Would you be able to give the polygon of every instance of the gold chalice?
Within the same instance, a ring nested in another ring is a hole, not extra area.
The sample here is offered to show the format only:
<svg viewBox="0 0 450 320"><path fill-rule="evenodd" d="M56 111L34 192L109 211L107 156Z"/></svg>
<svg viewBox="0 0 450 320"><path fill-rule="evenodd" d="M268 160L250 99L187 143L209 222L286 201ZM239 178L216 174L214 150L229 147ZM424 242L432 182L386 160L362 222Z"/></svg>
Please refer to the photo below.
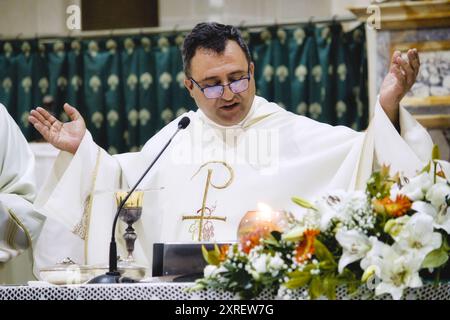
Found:
<svg viewBox="0 0 450 320"><path fill-rule="evenodd" d="M142 213L143 191L134 191L128 199L118 215L120 219L127 224L126 232L124 233L123 237L125 241L127 252L128 253L127 257L124 261L130 264L134 262L133 252L134 250L134 245L137 238L137 235L132 225L140 219ZM116 202L118 206L123 200L127 196L128 192L124 191L120 191L116 193Z"/></svg>

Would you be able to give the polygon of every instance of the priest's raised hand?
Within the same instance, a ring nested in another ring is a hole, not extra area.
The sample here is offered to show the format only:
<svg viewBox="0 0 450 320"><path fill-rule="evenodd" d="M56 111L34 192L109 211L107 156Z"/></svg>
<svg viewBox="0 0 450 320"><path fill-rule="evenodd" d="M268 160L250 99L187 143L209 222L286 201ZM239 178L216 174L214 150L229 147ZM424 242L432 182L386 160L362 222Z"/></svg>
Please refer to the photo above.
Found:
<svg viewBox="0 0 450 320"><path fill-rule="evenodd" d="M398 125L399 115L399 104L402 99L414 84L418 74L420 65L419 55L416 49L411 49L406 53L407 59L403 58L400 51L395 51L392 56L391 63L388 74L387 74L382 83L380 90L379 102L385 112L388 116L392 123L396 126Z"/></svg>
<svg viewBox="0 0 450 320"><path fill-rule="evenodd" d="M40 107L32 110L28 119L47 141L60 150L75 154L81 142L86 131L86 125L81 115L76 108L73 107L66 103L64 106L65 113L66 112L72 121L65 123L58 120L46 110Z"/></svg>

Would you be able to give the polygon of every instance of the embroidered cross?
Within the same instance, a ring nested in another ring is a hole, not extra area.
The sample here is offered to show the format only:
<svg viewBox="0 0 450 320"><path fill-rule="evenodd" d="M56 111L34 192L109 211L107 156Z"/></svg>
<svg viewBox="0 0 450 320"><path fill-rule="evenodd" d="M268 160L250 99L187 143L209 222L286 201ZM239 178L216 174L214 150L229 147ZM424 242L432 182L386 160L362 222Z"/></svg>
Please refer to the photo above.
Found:
<svg viewBox="0 0 450 320"><path fill-rule="evenodd" d="M218 163L223 165L229 170L230 174L230 178L225 184L220 186L214 185L211 181L213 170L208 168L208 172L204 191L202 203L202 207L196 212L200 215L194 215L182 216L182 220L198 220L193 223L197 224L198 221L198 241L202 241L205 238L205 240L210 240L211 234L214 234L214 230L211 220L217 220L226 222L226 217L212 215L213 210L212 210L206 206L207 198L210 185L211 187L218 189L224 189L228 187L232 182L234 178L234 173L231 167L224 162L218 161L211 161L202 165L192 178L196 176L205 166L211 163ZM205 230L205 226L208 226L207 230ZM203 237L205 233L206 237Z"/></svg>

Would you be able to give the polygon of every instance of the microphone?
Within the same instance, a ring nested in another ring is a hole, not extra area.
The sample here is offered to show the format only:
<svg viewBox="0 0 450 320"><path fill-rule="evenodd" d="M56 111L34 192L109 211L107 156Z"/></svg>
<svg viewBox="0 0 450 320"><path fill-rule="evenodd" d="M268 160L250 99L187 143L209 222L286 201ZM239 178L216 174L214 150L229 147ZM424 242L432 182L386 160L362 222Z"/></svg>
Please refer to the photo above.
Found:
<svg viewBox="0 0 450 320"><path fill-rule="evenodd" d="M184 117L179 121L178 125L178 129L185 129L190 123L190 118L189 118L185 116L186 117Z"/></svg>
<svg viewBox="0 0 450 320"><path fill-rule="evenodd" d="M100 283L104 284L121 283L132 283L137 281L127 277L122 278L120 273L118 272L117 263L117 246L115 240L115 231L117 222L120 212L128 199L137 187L172 141L174 137L178 134L178 132L186 128L190 123L190 118L185 116L179 121L176 132L172 136L149 166L119 205L113 222L111 239L109 251L109 271L102 275L96 277L87 282L90 284Z"/></svg>

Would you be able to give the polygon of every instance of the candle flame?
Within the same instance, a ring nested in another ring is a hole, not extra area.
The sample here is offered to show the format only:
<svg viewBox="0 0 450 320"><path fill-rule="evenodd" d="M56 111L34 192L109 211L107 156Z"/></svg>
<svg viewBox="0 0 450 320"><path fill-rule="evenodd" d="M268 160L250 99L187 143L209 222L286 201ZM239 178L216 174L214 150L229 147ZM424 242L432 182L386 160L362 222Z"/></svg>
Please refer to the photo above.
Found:
<svg viewBox="0 0 450 320"><path fill-rule="evenodd" d="M268 205L264 203L260 202L256 205L258 206L258 210L261 214L261 217L263 217L265 221L266 220L270 220L273 212L272 208Z"/></svg>

